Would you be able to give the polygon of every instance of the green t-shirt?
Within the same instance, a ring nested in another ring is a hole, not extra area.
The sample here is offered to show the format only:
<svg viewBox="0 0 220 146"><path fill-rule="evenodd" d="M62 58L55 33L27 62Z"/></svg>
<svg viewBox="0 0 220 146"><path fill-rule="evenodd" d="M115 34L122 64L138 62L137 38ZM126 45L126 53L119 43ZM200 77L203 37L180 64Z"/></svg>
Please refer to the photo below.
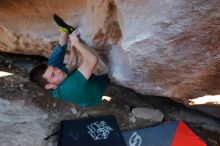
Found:
<svg viewBox="0 0 220 146"><path fill-rule="evenodd" d="M93 106L99 104L101 101L103 91L97 80L93 77L93 75L87 80L82 74L82 73L77 70L73 73L69 75L68 76L56 89L52 90L51 91L52 95L56 98L66 101L72 102L78 105L83 107L88 106Z"/></svg>

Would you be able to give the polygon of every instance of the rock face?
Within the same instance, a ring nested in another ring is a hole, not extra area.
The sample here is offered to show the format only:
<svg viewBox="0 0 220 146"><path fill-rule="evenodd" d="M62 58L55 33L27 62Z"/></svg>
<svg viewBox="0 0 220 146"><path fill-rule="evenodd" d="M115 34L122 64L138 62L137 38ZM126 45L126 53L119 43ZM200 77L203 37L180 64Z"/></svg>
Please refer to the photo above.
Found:
<svg viewBox="0 0 220 146"><path fill-rule="evenodd" d="M176 1L172 0L168 1L158 0L83 0L68 0L62 1L56 0L43 2L35 0L29 1L25 0L23 1L5 1L0 4L0 50L4 52L39 55L48 56L52 49L59 34L56 26L51 18L53 13L56 13L73 25L78 25L83 29L81 37L86 43L94 48L100 56L104 62L108 64L110 68L109 74L114 82L132 89L142 94L150 95L165 96L188 105L189 100L207 95L220 95L220 8L220 0L214 0L210 1L202 0L196 0L192 1L188 0ZM220 106L214 103L220 103L212 100L207 100L208 107L201 107L216 116L220 117L220 114L216 114Z"/></svg>
<svg viewBox="0 0 220 146"><path fill-rule="evenodd" d="M61 15L66 21L72 25L77 25L77 24L85 6L85 1L81 0L77 0L73 1L69 0L62 1L56 0L51 1L47 0L41 2L36 0L32 1L25 0L21 2L22 1L17 0L13 1L9 0L10 1L5 1L1 2L0 7L0 50L6 52L22 54L29 54L36 55L49 56L55 41L57 41L58 35L58 28L53 21L52 17L54 13Z"/></svg>
<svg viewBox="0 0 220 146"><path fill-rule="evenodd" d="M46 113L41 110L37 108L32 106L28 107L24 105L24 102L11 102L7 100L0 99L0 107L1 111L0 116L1 117L0 124L0 134L1 138L0 141L2 146L16 145L20 145L27 146L31 145L35 146L46 145L47 143L46 141L42 141L46 136L50 134L49 131L52 129L48 128L51 126L48 121L48 117Z"/></svg>

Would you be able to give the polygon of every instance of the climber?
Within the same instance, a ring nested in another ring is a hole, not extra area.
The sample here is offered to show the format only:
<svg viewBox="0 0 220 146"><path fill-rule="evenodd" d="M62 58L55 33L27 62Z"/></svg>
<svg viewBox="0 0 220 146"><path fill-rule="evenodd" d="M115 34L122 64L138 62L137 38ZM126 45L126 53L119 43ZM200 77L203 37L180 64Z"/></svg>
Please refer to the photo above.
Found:
<svg viewBox="0 0 220 146"><path fill-rule="evenodd" d="M66 101L72 102L78 105L83 107L88 106L94 106L100 104L103 93L107 86L110 81L107 74L101 75L97 75L93 74L94 70L98 63L99 59L95 54L91 52L90 48L80 41L79 37L80 33L79 29L76 29L69 25L64 22L60 17L55 14L53 18L58 26L61 33L58 43L55 48L48 60L47 63L43 63L39 65L32 69L29 76L31 81L38 85L42 86L46 89L50 90L52 95L56 98ZM80 66L76 69L73 64L73 62L77 56L75 49L81 54L82 58L82 62ZM64 57L67 46L68 40L70 43L70 56L68 61L66 65L63 64Z"/></svg>

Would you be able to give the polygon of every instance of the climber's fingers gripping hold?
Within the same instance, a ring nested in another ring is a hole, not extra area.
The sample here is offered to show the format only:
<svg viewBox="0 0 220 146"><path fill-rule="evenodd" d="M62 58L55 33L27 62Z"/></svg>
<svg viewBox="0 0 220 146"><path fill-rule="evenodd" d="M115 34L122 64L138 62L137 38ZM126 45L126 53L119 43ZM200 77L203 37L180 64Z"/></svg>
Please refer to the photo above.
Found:
<svg viewBox="0 0 220 146"><path fill-rule="evenodd" d="M69 36L70 42L71 40L71 45L74 46L78 43L79 43L79 38L80 32L79 28L77 29L70 34Z"/></svg>

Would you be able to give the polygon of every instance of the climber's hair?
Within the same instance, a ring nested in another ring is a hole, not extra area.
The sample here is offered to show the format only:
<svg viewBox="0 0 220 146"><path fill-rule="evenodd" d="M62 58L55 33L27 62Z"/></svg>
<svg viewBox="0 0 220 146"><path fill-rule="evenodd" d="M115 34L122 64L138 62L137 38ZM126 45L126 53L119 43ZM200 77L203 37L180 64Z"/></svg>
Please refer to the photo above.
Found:
<svg viewBox="0 0 220 146"><path fill-rule="evenodd" d="M32 69L29 75L29 77L30 81L36 84L41 87L44 87L47 82L42 76L45 72L48 67L48 65L46 62L41 64L39 65L38 65Z"/></svg>

